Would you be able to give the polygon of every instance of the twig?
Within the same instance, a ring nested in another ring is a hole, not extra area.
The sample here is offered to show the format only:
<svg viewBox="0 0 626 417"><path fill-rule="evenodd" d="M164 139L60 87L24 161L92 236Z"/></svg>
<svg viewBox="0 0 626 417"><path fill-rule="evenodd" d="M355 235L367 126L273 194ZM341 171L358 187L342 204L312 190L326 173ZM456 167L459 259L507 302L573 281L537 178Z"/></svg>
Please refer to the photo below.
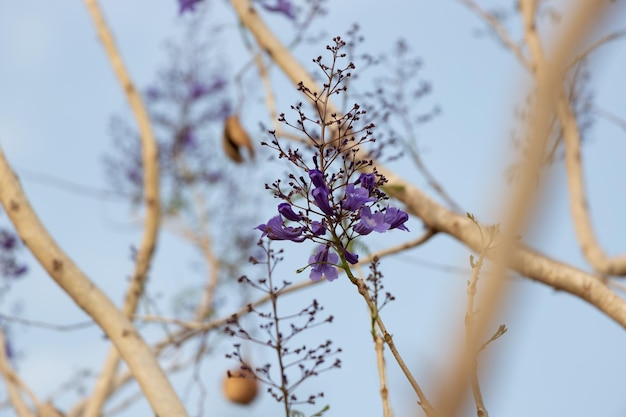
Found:
<svg viewBox="0 0 626 417"><path fill-rule="evenodd" d="M380 384L380 392L383 408L383 417L392 417L393 415L390 404L389 400L387 383L386 370L384 355L384 343L382 338L378 332L376 332L374 340L378 371Z"/></svg>
<svg viewBox="0 0 626 417"><path fill-rule="evenodd" d="M426 242L438 233L433 228L428 228L423 235L411 241L403 243L399 245L384 249L376 252L370 255L359 260L358 265L368 264L376 257L381 258L404 251L408 249L414 248Z"/></svg>
<svg viewBox="0 0 626 417"><path fill-rule="evenodd" d="M523 52L522 48L518 43L514 42L510 35L499 20L492 14L486 11L472 0L457 0L473 11L487 23L494 31L502 43L515 54L521 64L529 68L529 63Z"/></svg>
<svg viewBox="0 0 626 417"><path fill-rule="evenodd" d="M613 32L600 38L587 47L587 48L577 55L568 66L567 71L573 67L583 60L589 55L602 46L613 41L622 39L622 38L626 37L626 29L621 31Z"/></svg>
<svg viewBox="0 0 626 417"><path fill-rule="evenodd" d="M479 255L478 260L474 261L473 257L469 257L472 269L472 275L467 287L468 303L465 317L466 335L467 362L470 368L470 382L475 403L478 417L488 417L488 413L482 395L478 374L478 354L479 350L475 349L476 339L474 326L476 313L474 305L477 288L478 283L485 258L489 250L491 250L496 235L496 231L493 227L489 232L488 241L483 243L483 248ZM481 227L476 221L476 226L480 229Z"/></svg>
<svg viewBox="0 0 626 417"><path fill-rule="evenodd" d="M34 394L13 370L8 359L6 348L5 349L6 344L4 332L0 328L0 372L3 375L7 389L9 400L18 416L21 417L35 417L36 415L26 403L22 397L21 391L24 391L30 399L33 405L39 409L40 403Z"/></svg>

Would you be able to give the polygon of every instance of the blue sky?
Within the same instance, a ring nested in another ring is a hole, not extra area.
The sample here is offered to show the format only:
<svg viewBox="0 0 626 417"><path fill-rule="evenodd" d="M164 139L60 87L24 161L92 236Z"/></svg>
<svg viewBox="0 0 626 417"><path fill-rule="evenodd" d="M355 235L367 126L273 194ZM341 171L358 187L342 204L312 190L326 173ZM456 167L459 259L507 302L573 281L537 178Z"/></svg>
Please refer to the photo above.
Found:
<svg viewBox="0 0 626 417"><path fill-rule="evenodd" d="M88 198L45 183L34 174L41 173L100 189L108 188L100 158L112 145L107 129L110 115L127 111L125 100L114 78L84 6L78 2L0 2L4 13L0 13L0 93L0 145L20 176L30 200L53 236L87 274L117 302L121 300L132 267L128 248L139 241L140 233L125 202ZM506 190L502 174L511 157L510 132L513 125L513 109L528 81L513 57L488 36L475 34L484 28L478 18L456 2L397 2L334 2L322 24L327 36L317 44L298 48L295 53L303 63L320 54L331 37L345 32L353 21L359 22L369 52L388 51L397 37L404 37L425 63L421 76L433 84L433 93L427 102L441 106L443 115L418 130L420 147L428 167L463 207L485 222L497 222L499 199ZM489 349L494 364L484 378L485 400L491 416L623 415L626 410L622 384L626 370L623 348L626 336L623 329L580 300L530 281L514 278L502 320L510 331ZM462 328L467 275L431 268L427 262L469 268L469 250L441 235L421 248L384 261L385 287L398 298L382 312L397 344L427 392L434 389L433 377L446 366ZM306 290L299 296L285 299L285 308L302 306L302 301L316 297L336 321L319 333L343 348L343 368L310 381L311 392L323 389L331 410L328 415L376 415L380 409L374 357L365 308L351 285L342 279ZM11 334L21 357L17 365L23 377L44 400L85 366L97 373L109 345L97 329L57 331L15 325ZM174 0L156 2L146 0L130 2L106 1L102 4L132 77L140 88L149 84L165 60L164 41L181 30ZM623 161L625 132L601 119L589 133L584 152L592 214L600 241L610 254L618 254L623 245ZM549 190L540 202L541 211L528 232L533 245L553 257L586 269L575 239L567 205L567 193L562 163L552 169ZM87 319L33 262L30 274L14 286L0 307L3 313L56 324L79 323ZM198 258L182 242L163 232L153 270L153 293L160 296L165 314L170 311L170 295L200 282L192 267ZM624 114L624 55L618 42L597 54L592 81L597 106ZM274 400L263 398L248 409L230 405L221 398L219 383L226 366L227 343L221 343L202 369L209 393L204 415L237 416L265 416L281 412ZM399 417L414 415L412 393L391 357L387 359L394 412ZM236 68L245 58L232 14L221 1L214 3L206 18L226 22L224 33L236 54L228 57L228 65ZM292 273L308 258L308 248L288 248L283 273L295 280L307 279ZM409 220L410 236L398 232L369 243L374 250L417 236L421 227L418 220ZM274 70L279 106L286 107L297 99L292 87ZM425 182L408 162L398 161L391 167L417 185L425 188ZM243 111L247 128L252 131L265 115L256 118L255 99ZM268 18L275 32L288 37L288 22L274 16ZM142 401L121 415L146 415L147 407ZM267 209L252 226L266 221L276 202L267 198ZM76 397L67 394L55 399L61 408L70 406ZM173 379L182 394L188 380L178 375ZM186 400L191 414L196 413L195 393ZM268 352L253 353L260 362L268 359Z"/></svg>

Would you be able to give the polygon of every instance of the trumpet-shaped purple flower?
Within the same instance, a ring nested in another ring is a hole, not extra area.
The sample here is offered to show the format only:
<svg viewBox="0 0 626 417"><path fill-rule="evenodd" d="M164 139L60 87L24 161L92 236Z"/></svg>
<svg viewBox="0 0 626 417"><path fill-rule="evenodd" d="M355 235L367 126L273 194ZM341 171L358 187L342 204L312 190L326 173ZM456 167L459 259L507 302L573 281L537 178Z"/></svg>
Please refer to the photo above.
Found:
<svg viewBox="0 0 626 417"><path fill-rule="evenodd" d="M330 206L328 196L329 198L329 193L327 189L323 187L316 187L311 193L314 199L317 206L326 214L330 216L334 215L334 209Z"/></svg>
<svg viewBox="0 0 626 417"><path fill-rule="evenodd" d="M345 258L348 263L353 264L353 265L358 263L358 255L348 251L343 245L341 247L341 251Z"/></svg>
<svg viewBox="0 0 626 417"><path fill-rule="evenodd" d="M309 262L312 266L312 270L309 277L312 281L320 281L323 277L328 281L332 281L338 278L338 272L334 264L338 263L339 259L338 255L334 253L330 253L328 245L319 245L316 249L313 255L310 255Z"/></svg>
<svg viewBox="0 0 626 417"><path fill-rule="evenodd" d="M312 221L311 224L311 230L315 236L322 236L326 234L327 230L327 224L325 219L323 219L322 222L316 221Z"/></svg>
<svg viewBox="0 0 626 417"><path fill-rule="evenodd" d="M255 228L263 232L262 238L267 235L269 239L276 240L289 240L295 242L301 242L305 240L305 236L301 236L303 231L302 227L295 228L291 227L284 227L282 217L279 215L270 219L267 224L261 224Z"/></svg>
<svg viewBox="0 0 626 417"><path fill-rule="evenodd" d="M345 194L346 192L345 199L341 203L342 207L347 210L351 211L355 211L362 207L365 203L374 201L374 198L369 198L369 190L362 187L356 188L354 184L347 184Z"/></svg>
<svg viewBox="0 0 626 417"><path fill-rule="evenodd" d="M362 235L366 235L374 231L381 233L383 233L389 229L390 225L385 222L385 214L381 212L371 213L370 207L362 207L360 213L361 221L354 226L354 231Z"/></svg>
<svg viewBox="0 0 626 417"><path fill-rule="evenodd" d="M356 182L357 184L359 183L370 192L372 191L376 184L376 177L374 174L368 173L362 173L359 178Z"/></svg>
<svg viewBox="0 0 626 417"><path fill-rule="evenodd" d="M312 169L309 171L309 175L312 181L313 185L318 188L322 188L327 191L327 194L329 191L328 187L324 180L324 176L322 172L318 169Z"/></svg>
<svg viewBox="0 0 626 417"><path fill-rule="evenodd" d="M294 212L290 204L285 202L278 204L278 209L279 213L283 215L286 219L293 221L299 221L303 220L303 216Z"/></svg>
<svg viewBox="0 0 626 417"><path fill-rule="evenodd" d="M366 235L374 231L381 233L383 233L388 230L396 228L407 231L410 231L404 224L408 219L408 214L405 212L396 208L388 206L384 212L371 213L370 207L365 207L361 208L360 215L361 221L354 226L353 230L360 235Z"/></svg>
<svg viewBox="0 0 626 417"><path fill-rule="evenodd" d="M389 229L397 228L406 231L410 231L404 224L408 219L408 214L396 208L392 207L387 207L385 214L385 222L389 224Z"/></svg>

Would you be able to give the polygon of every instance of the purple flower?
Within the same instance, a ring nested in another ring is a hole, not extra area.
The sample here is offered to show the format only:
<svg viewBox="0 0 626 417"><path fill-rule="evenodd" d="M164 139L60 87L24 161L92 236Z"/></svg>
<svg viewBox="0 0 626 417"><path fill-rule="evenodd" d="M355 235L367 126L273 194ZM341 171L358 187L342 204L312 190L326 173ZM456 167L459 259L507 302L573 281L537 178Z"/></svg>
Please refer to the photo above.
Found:
<svg viewBox="0 0 626 417"><path fill-rule="evenodd" d="M328 196L329 198L329 194L326 188L321 187L317 187L312 191L312 195L314 199L317 206L326 214L330 216L334 215L334 209L330 206Z"/></svg>
<svg viewBox="0 0 626 417"><path fill-rule="evenodd" d="M278 209L279 213L283 215L286 219L293 221L299 221L303 220L303 216L295 213L289 203L284 202L278 205Z"/></svg>
<svg viewBox="0 0 626 417"><path fill-rule="evenodd" d="M282 217L279 215L270 219L267 224L261 224L255 228L263 232L262 238L267 235L271 240L289 240L295 242L301 242L305 240L305 236L301 236L303 229L300 227L296 228L290 227L284 227Z"/></svg>
<svg viewBox="0 0 626 417"><path fill-rule="evenodd" d="M314 185L319 188L324 188L328 193L329 191L328 187L326 184L324 180L324 176L322 172L317 169L313 169L309 171L309 175Z"/></svg>
<svg viewBox="0 0 626 417"><path fill-rule="evenodd" d="M1 230L0 233L0 248L6 251L10 251L15 249L17 244L17 240L16 236L12 234L7 230Z"/></svg>
<svg viewBox="0 0 626 417"><path fill-rule="evenodd" d="M175 158L177 156L182 152L195 149L197 145L197 141L192 128L187 126L182 129L176 136L175 140L172 147L172 151Z"/></svg>
<svg viewBox="0 0 626 417"><path fill-rule="evenodd" d="M327 230L327 224L325 219L323 219L322 222L314 221L311 222L311 230L315 236L322 236L326 234Z"/></svg>
<svg viewBox="0 0 626 417"><path fill-rule="evenodd" d="M347 210L351 211L355 211L362 207L366 202L371 202L375 200L374 198L369 198L369 192L366 188L358 187L360 188L355 188L354 184L348 184L345 191L346 195L344 200L341 203L342 207Z"/></svg>
<svg viewBox="0 0 626 417"><path fill-rule="evenodd" d="M389 224L385 222L385 214L381 212L374 213L372 214L369 207L362 207L360 211L360 215L361 221L354 226L354 231L362 235L366 235L373 231L377 232L382 233L386 231L390 228Z"/></svg>
<svg viewBox="0 0 626 417"><path fill-rule="evenodd" d="M404 224L408 219L408 214L396 208L392 207L387 207L385 214L385 222L389 224L389 229L397 228L406 231L410 231Z"/></svg>
<svg viewBox="0 0 626 417"><path fill-rule="evenodd" d="M379 233L383 233L390 229L396 228L407 231L410 231L404 224L408 219L408 214L396 208L388 206L385 212L371 213L370 207L362 207L360 211L360 222L355 225L353 229L355 232L361 235L366 235L374 231Z"/></svg>
<svg viewBox="0 0 626 417"><path fill-rule="evenodd" d="M198 3L203 0L178 0L179 8L179 15L182 15L185 11L194 12L195 11L195 7L197 3Z"/></svg>
<svg viewBox="0 0 626 417"><path fill-rule="evenodd" d="M330 253L328 245L319 245L316 249L313 255L310 255L309 262L312 266L312 270L309 276L311 280L316 282L324 278L328 281L332 281L338 278L338 272L334 265L338 263L339 259L338 255L334 253Z"/></svg>
<svg viewBox="0 0 626 417"><path fill-rule="evenodd" d="M341 248L341 252L342 252L347 262L354 265L358 263L358 255L354 253L350 252L342 246Z"/></svg>
<svg viewBox="0 0 626 417"><path fill-rule="evenodd" d="M266 3L262 3L261 6L267 10L273 12L278 12L283 14L290 19L294 21L296 17L294 8L292 3L288 0L277 0L276 5L270 5Z"/></svg>
<svg viewBox="0 0 626 417"><path fill-rule="evenodd" d="M368 173L362 173L359 178L356 182L357 184L360 183L362 187L366 188L370 193L375 186L376 184L376 177L374 174Z"/></svg>

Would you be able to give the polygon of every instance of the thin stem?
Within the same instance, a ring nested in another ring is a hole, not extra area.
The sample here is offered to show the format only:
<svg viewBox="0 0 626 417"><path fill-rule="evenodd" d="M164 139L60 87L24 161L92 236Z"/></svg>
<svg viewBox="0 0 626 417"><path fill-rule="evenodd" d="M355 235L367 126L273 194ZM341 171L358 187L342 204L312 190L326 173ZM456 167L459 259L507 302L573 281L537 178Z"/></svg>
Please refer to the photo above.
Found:
<svg viewBox="0 0 626 417"><path fill-rule="evenodd" d="M384 356L384 343L383 339L380 334L376 333L374 339L376 356L377 360L377 366L379 375L380 387L380 392L383 408L383 417L392 417L393 415L390 404L388 394L387 380L386 373L386 366Z"/></svg>
<svg viewBox="0 0 626 417"><path fill-rule="evenodd" d="M281 384L280 388L282 392L283 399L282 397L285 413L285 417L290 417L289 390L287 386L288 383L286 375L286 370L283 361L283 355L282 335L280 331L280 318L279 318L277 305L278 293L274 292L274 288L272 279L273 273L271 265L270 255L268 246L268 257L267 268L269 291L269 295L272 307L272 316L274 323L273 327L276 343L275 350L276 350L279 367Z"/></svg>
<svg viewBox="0 0 626 417"><path fill-rule="evenodd" d="M374 319L383 336L383 340L387 344L395 359L413 389L418 397L420 405L428 417L432 417L436 415L436 411L427 399L423 391L413 376L396 347L391 335L387 330L379 314L375 314ZM367 290L367 286L363 280L354 276L348 263L342 251L338 251L342 268L352 283L357 287L359 294L361 294L371 312L377 311L376 307Z"/></svg>
<svg viewBox="0 0 626 417"><path fill-rule="evenodd" d="M476 343L475 338L474 321L475 313L474 303L481 270L487 253L491 247L495 238L495 232L493 229L490 233L488 242L485 243L479 255L478 260L474 263L472 259L472 276L468 286L467 295L468 293L468 303L465 317L466 337L467 361L470 367L470 381L478 417L487 417L488 415L482 395L478 374L478 355L479 351L475 347ZM480 230L480 226L476 223L477 226Z"/></svg>

